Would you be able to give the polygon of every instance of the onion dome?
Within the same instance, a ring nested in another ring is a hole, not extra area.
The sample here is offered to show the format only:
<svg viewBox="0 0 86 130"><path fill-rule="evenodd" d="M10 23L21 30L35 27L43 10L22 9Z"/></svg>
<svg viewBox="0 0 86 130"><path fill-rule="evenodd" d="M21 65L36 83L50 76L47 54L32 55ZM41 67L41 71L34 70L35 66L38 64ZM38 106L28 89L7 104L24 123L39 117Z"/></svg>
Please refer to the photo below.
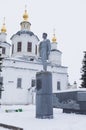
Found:
<svg viewBox="0 0 86 130"><path fill-rule="evenodd" d="M23 15L23 17L24 21L28 21L28 16L29 18L26 8L25 11Z"/></svg>
<svg viewBox="0 0 86 130"><path fill-rule="evenodd" d="M52 43L56 43L57 41L55 34L55 29L53 29L53 34Z"/></svg>
<svg viewBox="0 0 86 130"><path fill-rule="evenodd" d="M53 34L52 42L55 43L57 42L57 38L56 40L55 34Z"/></svg>
<svg viewBox="0 0 86 130"><path fill-rule="evenodd" d="M2 33L6 33L7 29L6 31L5 22L5 17L4 20L1 30Z"/></svg>

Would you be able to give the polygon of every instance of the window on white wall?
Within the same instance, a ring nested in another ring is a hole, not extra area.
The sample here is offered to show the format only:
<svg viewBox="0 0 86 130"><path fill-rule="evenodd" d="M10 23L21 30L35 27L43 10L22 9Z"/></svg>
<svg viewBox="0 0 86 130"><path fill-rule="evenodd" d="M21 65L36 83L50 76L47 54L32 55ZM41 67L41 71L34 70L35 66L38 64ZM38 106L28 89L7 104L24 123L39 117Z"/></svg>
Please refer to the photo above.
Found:
<svg viewBox="0 0 86 130"><path fill-rule="evenodd" d="M34 79L32 79L31 83L31 87L37 86L36 85L36 80Z"/></svg>
<svg viewBox="0 0 86 130"><path fill-rule="evenodd" d="M12 44L12 55L14 51L14 44Z"/></svg>
<svg viewBox="0 0 86 130"><path fill-rule="evenodd" d="M61 85L60 81L57 81L57 90L61 90Z"/></svg>
<svg viewBox="0 0 86 130"><path fill-rule="evenodd" d="M30 52L32 51L32 44L33 43L29 42L27 44L27 51Z"/></svg>
<svg viewBox="0 0 86 130"><path fill-rule="evenodd" d="M17 88L22 88L22 78L17 78Z"/></svg>
<svg viewBox="0 0 86 130"><path fill-rule="evenodd" d="M3 88L3 77L0 77L0 90L4 89ZM0 91L0 98L1 100L1 95L2 91Z"/></svg>
<svg viewBox="0 0 86 130"><path fill-rule="evenodd" d="M21 52L22 47L22 43L20 42L18 42L17 45L17 52Z"/></svg>
<svg viewBox="0 0 86 130"><path fill-rule="evenodd" d="M5 54L6 52L6 48L4 47L2 47L2 54Z"/></svg>
<svg viewBox="0 0 86 130"><path fill-rule="evenodd" d="M35 54L37 54L37 45L35 45Z"/></svg>

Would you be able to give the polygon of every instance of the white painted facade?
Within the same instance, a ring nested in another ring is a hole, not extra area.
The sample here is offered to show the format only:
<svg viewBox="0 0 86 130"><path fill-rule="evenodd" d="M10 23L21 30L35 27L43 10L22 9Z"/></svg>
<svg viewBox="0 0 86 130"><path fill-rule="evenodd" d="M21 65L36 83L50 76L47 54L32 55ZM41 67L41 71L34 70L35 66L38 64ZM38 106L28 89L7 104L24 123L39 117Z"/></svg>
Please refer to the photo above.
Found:
<svg viewBox="0 0 86 130"><path fill-rule="evenodd" d="M38 53L39 44L39 40L37 36L31 31L30 30L30 25L31 25L28 21L24 21L20 23L21 27L21 30L19 31L11 37L12 43L12 45L7 43L2 40L2 32L0 35L0 39L1 43L0 44L3 48L4 45L6 48L6 52L4 56L3 65L1 75L3 78L3 83L4 91L2 92L1 99L1 103L4 104L27 104L34 103L35 99L35 87L36 86L32 87L32 81L35 80L36 80L36 74L37 72L42 70L42 64L39 57L39 51ZM57 49L57 43L51 43L51 52L49 57L47 70L52 72L52 80L53 92L57 92L59 90L63 90L67 89L68 81L67 67L62 66L61 63L61 57L62 53L58 50ZM28 42L32 43L32 45L31 52L28 52L27 49L27 44ZM18 42L21 42L22 44L21 50L19 53L17 50ZM18 79L21 79L21 87L18 87ZM12 50L12 47L13 45L13 50L10 57L10 50ZM36 54L36 50L37 48L37 52ZM58 86L59 84L59 88Z"/></svg>
<svg viewBox="0 0 86 130"><path fill-rule="evenodd" d="M9 44L6 40L6 35L8 34L4 33L0 33L0 47L1 45L4 49L5 47L5 54L2 54L2 57L9 57L10 55L10 51L11 47L10 42Z"/></svg>

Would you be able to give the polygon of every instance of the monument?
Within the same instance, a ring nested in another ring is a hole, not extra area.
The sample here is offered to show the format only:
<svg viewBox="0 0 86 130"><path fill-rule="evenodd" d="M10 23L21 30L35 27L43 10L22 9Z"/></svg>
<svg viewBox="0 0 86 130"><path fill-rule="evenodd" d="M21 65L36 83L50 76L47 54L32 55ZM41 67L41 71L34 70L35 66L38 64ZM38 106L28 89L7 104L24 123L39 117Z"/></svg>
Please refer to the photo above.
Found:
<svg viewBox="0 0 86 130"><path fill-rule="evenodd" d="M39 47L39 52L40 56L43 66L43 70L37 73L36 76L36 91L37 89L36 94L36 118L47 119L47 118L52 119L53 117L53 110L52 95L52 76L51 72L47 71L47 60L48 60L51 48L50 40L47 39L47 34L45 33L43 33L42 38L43 36L43 41L40 42Z"/></svg>

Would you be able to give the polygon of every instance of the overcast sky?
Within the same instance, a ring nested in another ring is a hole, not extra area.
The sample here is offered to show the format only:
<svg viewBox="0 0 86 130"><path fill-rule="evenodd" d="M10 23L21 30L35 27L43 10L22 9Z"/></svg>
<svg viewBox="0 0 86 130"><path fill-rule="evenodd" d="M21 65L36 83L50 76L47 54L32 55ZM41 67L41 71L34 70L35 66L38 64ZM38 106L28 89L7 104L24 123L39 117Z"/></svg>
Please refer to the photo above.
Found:
<svg viewBox="0 0 86 130"><path fill-rule="evenodd" d="M58 43L57 49L58 48L63 53L62 56L62 65L67 66L68 66L68 68L69 80L71 84L75 81L77 81L78 84L80 84L80 69L82 65L83 53L83 51L86 51L86 0L0 0L0 28L2 25L3 21L3 17L6 17L7 37L7 39L10 43L10 37L19 30L20 30L20 23L22 20L22 16L24 12L25 6L26 4L29 15L29 20L32 25L31 26L31 31L33 31L39 38L41 41L41 36L43 32L44 32L48 33L48 37L51 41L52 38L53 30L54 27L56 30L56 35Z"/></svg>

